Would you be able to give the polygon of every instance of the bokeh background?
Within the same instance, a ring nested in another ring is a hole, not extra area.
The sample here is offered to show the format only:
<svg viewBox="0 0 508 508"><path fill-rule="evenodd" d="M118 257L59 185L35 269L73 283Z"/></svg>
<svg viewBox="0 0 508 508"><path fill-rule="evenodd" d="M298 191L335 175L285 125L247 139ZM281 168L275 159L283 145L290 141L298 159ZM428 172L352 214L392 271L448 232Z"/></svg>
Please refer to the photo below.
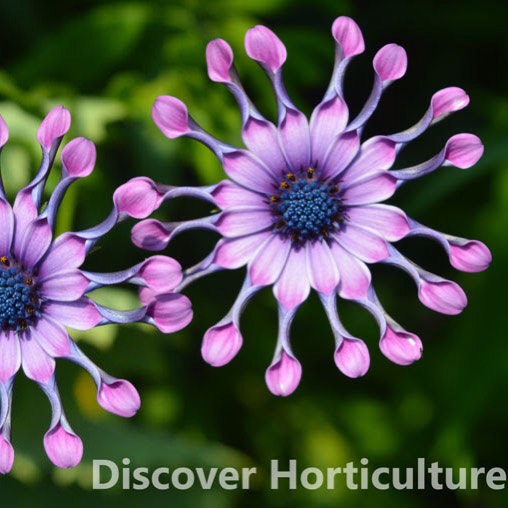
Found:
<svg viewBox="0 0 508 508"><path fill-rule="evenodd" d="M220 166L206 149L189 140L167 141L151 122L150 109L157 94L178 95L206 128L232 144L239 144L240 119L234 102L225 89L208 81L204 56L207 41L218 36L230 41L243 82L264 113L274 115L274 102L266 77L243 53L243 35L248 28L260 22L271 27L287 45L289 57L285 69L286 85L298 105L309 113L326 88L332 67L334 46L329 30L335 17L344 14L354 17L365 33L367 52L352 63L346 82L346 96L353 112L359 111L372 83L371 59L381 45L395 41L408 49L408 75L389 89L365 134L396 132L414 123L424 112L434 91L453 84L467 89L472 105L429 131L403 153L398 168L431 157L454 132L475 132L485 143L485 157L471 170L443 169L403 188L393 201L418 220L436 229L487 242L495 258L489 272L463 275L450 268L443 252L429 240L402 241L400 248L428 268L459 282L469 294L469 307L458 317L443 317L421 306L410 278L388 267L373 267L377 288L389 312L424 340L424 358L410 368L393 365L378 352L376 328L369 314L346 303L340 307L347 326L369 343L373 365L364 379L349 380L334 366L332 333L314 294L302 308L293 326L293 344L305 372L299 389L287 399L274 398L264 385L264 370L271 360L276 334L276 309L270 290L263 291L249 306L242 321L245 344L238 357L228 366L216 370L201 361L200 345L203 332L225 314L240 287L243 271L216 274L191 286L186 292L194 302L195 320L186 330L168 337L142 325L118 328L113 326L74 335L88 354L108 372L134 381L144 401L139 415L128 421L105 413L97 405L92 381L75 366L59 361L58 378L69 419L86 444L82 465L66 472L53 468L43 452L42 439L51 415L45 396L20 374L16 382L13 410L13 440L17 454L13 473L0 479L2 506L138 506L221 507L366 507L380 501L394 507L504 507L508 498L503 491L348 491L342 483L336 490L270 491L267 475L270 460L296 458L300 468L338 466L367 457L371 466L412 467L420 456L449 467L508 467L507 427L508 353L506 285L508 248L508 87L508 6L495 0L435 2L319 0L162 0L156 1L86 0L64 1L4 0L0 3L0 112L9 124L11 139L2 154L2 169L10 196L27 181L38 165L39 149L34 136L41 118L55 104L65 104L73 113L72 135L86 135L98 145L98 164L93 176L76 185L64 202L57 229L84 228L99 222L110 211L112 190L129 178L143 174L165 183L190 185L216 182L222 175ZM251 491L123 491L119 488L105 492L91 491L91 461L98 457L119 462L129 456L133 467L258 466L259 475ZM117 229L89 259L87 269L106 271L127 267L145 256L129 242L130 222ZM167 252L189 267L207 254L217 238L211 233L197 232L180 236ZM174 220L208 214L209 206L183 199L166 206L158 215ZM136 304L136 295L127 288L102 292L100 299L128 308Z"/></svg>

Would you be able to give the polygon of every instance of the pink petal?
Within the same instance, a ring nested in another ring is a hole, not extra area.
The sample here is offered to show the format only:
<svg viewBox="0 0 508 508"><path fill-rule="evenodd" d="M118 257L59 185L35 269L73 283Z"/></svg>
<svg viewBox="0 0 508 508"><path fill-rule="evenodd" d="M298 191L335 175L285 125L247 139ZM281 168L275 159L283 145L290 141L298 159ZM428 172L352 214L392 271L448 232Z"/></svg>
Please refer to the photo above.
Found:
<svg viewBox="0 0 508 508"><path fill-rule="evenodd" d="M206 49L206 58L208 70L208 74L211 80L216 82L227 83L231 82L230 70L233 64L233 53L231 48L227 42L221 39L216 39L209 42Z"/></svg>
<svg viewBox="0 0 508 508"><path fill-rule="evenodd" d="M379 236L367 230L352 225L347 222L335 236L336 241L349 252L363 261L370 263L375 263L384 259L390 255L385 241Z"/></svg>
<svg viewBox="0 0 508 508"><path fill-rule="evenodd" d="M282 122L279 128L280 135L283 147L287 158L293 171L298 171L302 166L304 169L310 165L311 150L309 125L306 117L299 111L288 109Z"/></svg>
<svg viewBox="0 0 508 508"><path fill-rule="evenodd" d="M27 336L21 338L20 342L21 346L22 366L26 376L35 381L42 383L47 383L53 375L55 367L55 360L44 351L37 340L33 337L25 337Z"/></svg>
<svg viewBox="0 0 508 508"><path fill-rule="evenodd" d="M386 240L391 242L399 240L407 235L409 228L408 220L406 214L401 210L393 206L379 204L348 208L347 212L350 222L373 231Z"/></svg>
<svg viewBox="0 0 508 508"><path fill-rule="evenodd" d="M233 181L246 188L258 192L269 194L276 188L277 182L268 168L260 161L255 158L256 157L244 150L239 150L224 154L223 159L223 166L226 173Z"/></svg>
<svg viewBox="0 0 508 508"><path fill-rule="evenodd" d="M53 320L49 316L40 317L35 327L31 329L32 338L35 338L41 347L52 357L58 357L67 356L70 352L70 339L66 331L58 322Z"/></svg>
<svg viewBox="0 0 508 508"><path fill-rule="evenodd" d="M257 25L247 31L245 38L245 45L246 51L249 57L267 66L274 73L282 66L286 59L287 55L286 48L279 38L269 29L261 25Z"/></svg>
<svg viewBox="0 0 508 508"><path fill-rule="evenodd" d="M46 252L51 243L52 237L52 231L46 219L41 219L33 222L25 229L25 236L21 244L21 248L18 258L21 263L27 268L33 268L36 264Z"/></svg>
<svg viewBox="0 0 508 508"><path fill-rule="evenodd" d="M291 247L291 241L280 238L280 236L272 234L267 239L259 248L256 254L252 259L249 265L248 271L252 284L264 286L272 284L278 279L286 263Z"/></svg>
<svg viewBox="0 0 508 508"><path fill-rule="evenodd" d="M281 275L273 287L274 294L278 301L288 310L290 310L299 305L308 297L310 290L310 284L307 272L307 267L306 252L305 248L296 249L292 247L287 262Z"/></svg>
<svg viewBox="0 0 508 508"><path fill-rule="evenodd" d="M0 382L5 383L16 374L20 367L21 363L21 356L20 341L17 334L14 332L3 330L0 333Z"/></svg>
<svg viewBox="0 0 508 508"><path fill-rule="evenodd" d="M397 364L402 365L409 365L421 358L422 352L422 345L419 337L411 333L403 331L396 331L388 326L385 333L380 342L380 348L382 352L388 359Z"/></svg>
<svg viewBox="0 0 508 508"><path fill-rule="evenodd" d="M484 149L480 139L476 135L470 134L458 134L449 139L445 149L446 153L445 157L447 161L456 167L462 169L467 169L474 165L482 156Z"/></svg>
<svg viewBox="0 0 508 508"><path fill-rule="evenodd" d="M316 290L326 295L330 295L336 289L339 282L339 273L335 262L328 244L324 241L317 241L312 244L308 243L306 247L307 252L308 272L310 284Z"/></svg>
<svg viewBox="0 0 508 508"><path fill-rule="evenodd" d="M146 250L155 251L163 250L167 245L169 241L171 233L160 221L153 219L148 219L137 223L133 227L131 233L131 239L135 245Z"/></svg>
<svg viewBox="0 0 508 508"><path fill-rule="evenodd" d="M0 434L0 474L6 474L10 472L12 468L14 460L14 450L10 442L8 441Z"/></svg>
<svg viewBox="0 0 508 508"><path fill-rule="evenodd" d="M38 214L37 207L36 209L32 196L31 189L30 187L22 190L17 194L13 207L13 211L15 220L14 241L13 249L15 256L19 258L22 248L22 244L26 235L27 229L31 227Z"/></svg>
<svg viewBox="0 0 508 508"><path fill-rule="evenodd" d="M372 204L386 200L393 195L396 190L396 179L388 173L381 173L363 180L356 180L353 184L348 186L343 192L342 197L346 204L351 206L355 206Z"/></svg>
<svg viewBox="0 0 508 508"><path fill-rule="evenodd" d="M222 213L216 224L218 231L223 235L227 237L235 237L248 235L270 227L274 224L274 218L270 210L267 205L265 208L246 207L231 209Z"/></svg>
<svg viewBox="0 0 508 508"><path fill-rule="evenodd" d="M318 165L322 174L323 178L333 178L340 174L351 162L357 155L360 145L358 133L356 131L352 131L340 135L330 147L321 166Z"/></svg>
<svg viewBox="0 0 508 508"><path fill-rule="evenodd" d="M418 295L421 302L426 306L436 311L444 314L453 315L460 314L467 304L467 298L464 292L460 286L453 282L444 280L437 282L433 282L422 280L419 288Z"/></svg>
<svg viewBox="0 0 508 508"><path fill-rule="evenodd" d="M0 223L2 226L0 229L0 256L4 256L9 254L11 247L14 231L14 217L13 212L9 203L3 199L0 198Z"/></svg>
<svg viewBox="0 0 508 508"><path fill-rule="evenodd" d="M147 287L140 287L138 290L140 301L143 306L147 306L153 301L154 301L159 294L151 289Z"/></svg>
<svg viewBox="0 0 508 508"><path fill-rule="evenodd" d="M63 136L70 128L71 118L69 111L62 106L57 106L49 112L47 116L45 117L38 130L37 137L39 142L45 150L49 151L54 141Z"/></svg>
<svg viewBox="0 0 508 508"><path fill-rule="evenodd" d="M337 366L342 373L351 378L357 378L365 375L369 368L370 364L370 358L368 349L364 342L359 339L352 339L344 338L340 345L336 350L334 355L334 359Z"/></svg>
<svg viewBox="0 0 508 508"><path fill-rule="evenodd" d="M245 124L242 131L242 137L245 144L249 149L253 153L260 158L275 177L279 178L287 172L287 164L282 151L279 138L278 131L274 125L270 122L250 117Z"/></svg>
<svg viewBox="0 0 508 508"><path fill-rule="evenodd" d="M282 351L279 359L268 368L265 374L265 381L271 393L277 396L287 396L294 392L300 381L302 373L301 363L297 359Z"/></svg>
<svg viewBox="0 0 508 508"><path fill-rule="evenodd" d="M332 28L332 33L335 40L341 47L344 58L347 58L361 53L365 50L364 40L360 29L354 20L346 16L340 16L334 22Z"/></svg>
<svg viewBox="0 0 508 508"><path fill-rule="evenodd" d="M0 114L0 150L7 142L9 137L9 133L7 125L4 120L2 116Z"/></svg>
<svg viewBox="0 0 508 508"><path fill-rule="evenodd" d="M396 157L395 143L381 136L376 136L368 140L362 144L358 157L344 172L341 177L345 183L350 184L358 180L375 175L385 170L390 169L394 162Z"/></svg>
<svg viewBox="0 0 508 508"><path fill-rule="evenodd" d="M158 192L156 184L148 178L144 177L136 177L121 186L114 192L113 199L116 207L119 213L125 213L131 217L140 219L145 218L160 206L164 196Z"/></svg>
<svg viewBox="0 0 508 508"><path fill-rule="evenodd" d="M373 60L374 69L382 81L390 81L400 79L406 73L407 67L407 55L405 49L394 43L386 45L378 51Z"/></svg>
<svg viewBox="0 0 508 508"><path fill-rule="evenodd" d="M138 393L136 389L129 381L118 379L109 383L103 382L100 386L97 396L97 400L103 408L111 413L124 417L132 417L139 409L141 405L141 401Z"/></svg>
<svg viewBox="0 0 508 508"><path fill-rule="evenodd" d="M462 244L454 244L450 241L450 249L449 258L451 263L456 269L468 272L479 272L488 268L492 260L492 256L487 246L483 242L472 240Z"/></svg>
<svg viewBox="0 0 508 508"><path fill-rule="evenodd" d="M85 240L76 236L71 233L64 233L55 239L39 266L39 277L44 278L61 271L78 268L84 262L86 255Z"/></svg>
<svg viewBox="0 0 508 508"><path fill-rule="evenodd" d="M253 258L260 246L268 237L273 235L271 231L263 231L263 232L237 238L229 239L222 239L217 245L214 263L224 268L233 269L238 268L246 264Z"/></svg>
<svg viewBox="0 0 508 508"><path fill-rule="evenodd" d="M83 451L83 445L81 440L76 434L66 431L59 422L55 427L47 432L44 437L44 447L49 458L57 467L64 468L74 467L81 462Z"/></svg>
<svg viewBox="0 0 508 508"><path fill-rule="evenodd" d="M78 178L90 175L94 168L96 160L96 149L93 142L83 137L79 137L69 142L62 151L61 158L64 170L69 176Z"/></svg>
<svg viewBox="0 0 508 508"><path fill-rule="evenodd" d="M171 333L180 330L189 324L192 319L193 314L190 300L185 296L178 294L166 294L157 296L153 302L149 306L148 311L149 315L153 318L155 326L164 333Z"/></svg>
<svg viewBox="0 0 508 508"><path fill-rule="evenodd" d="M56 321L67 327L79 330L88 330L94 328L103 318L91 300L85 296L80 299L72 302L46 302L44 308L44 313Z"/></svg>
<svg viewBox="0 0 508 508"><path fill-rule="evenodd" d="M332 242L331 247L331 251L338 269L340 282L339 281L338 293L342 298L349 299L360 299L366 297L371 283L371 273L365 264L358 258L350 254L336 242Z"/></svg>
<svg viewBox="0 0 508 508"><path fill-rule="evenodd" d="M158 292L163 292L170 291L176 287L181 281L183 277L182 273L181 266L176 260L166 256L153 256L145 261L138 274L145 282L149 287Z"/></svg>
<svg viewBox="0 0 508 508"><path fill-rule="evenodd" d="M204 336L201 351L202 357L206 362L215 367L223 366L228 363L236 356L242 345L243 340L239 331L232 322L224 325L217 325L208 329Z"/></svg>
<svg viewBox="0 0 508 508"><path fill-rule="evenodd" d="M348 118L348 109L344 101L340 97L336 96L331 99L318 105L313 112L311 117L310 126L312 151L311 162L318 161L318 166L321 167L326 153L334 140L344 129L347 124Z"/></svg>
<svg viewBox="0 0 508 508"><path fill-rule="evenodd" d="M54 300L62 302L69 302L79 299L83 294L89 283L88 279L78 270L66 270L47 277L41 280L41 292L44 297L50 300Z"/></svg>
<svg viewBox="0 0 508 508"><path fill-rule="evenodd" d="M187 108L183 102L176 98L168 96L161 96L156 99L152 108L152 119L165 136L171 139L177 138L189 132L188 117L188 113Z"/></svg>
<svg viewBox="0 0 508 508"><path fill-rule="evenodd" d="M251 206L262 207L266 202L266 198L262 195L258 193L250 191L233 183L228 180L224 180L215 188L212 194L215 202L222 210L232 207L245 206Z"/></svg>
<svg viewBox="0 0 508 508"><path fill-rule="evenodd" d="M448 87L437 92L432 96L431 103L433 114L433 118L436 119L442 116L465 108L469 103L469 97L463 89L456 87Z"/></svg>

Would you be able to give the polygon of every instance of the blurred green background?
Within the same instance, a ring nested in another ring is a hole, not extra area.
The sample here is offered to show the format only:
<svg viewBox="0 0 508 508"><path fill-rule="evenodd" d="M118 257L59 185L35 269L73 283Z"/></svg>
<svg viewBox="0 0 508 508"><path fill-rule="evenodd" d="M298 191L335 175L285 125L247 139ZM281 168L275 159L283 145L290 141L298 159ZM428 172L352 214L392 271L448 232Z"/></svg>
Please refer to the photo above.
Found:
<svg viewBox="0 0 508 508"><path fill-rule="evenodd" d="M243 53L244 31L258 22L270 26L286 44L289 56L285 70L286 84L296 103L309 113L324 92L332 69L334 44L329 29L336 16L348 14L358 22L366 38L367 52L352 63L346 82L346 96L352 112L359 111L372 83L371 59L381 45L395 41L408 49L408 75L389 89L365 134L396 132L414 123L426 109L432 93L448 85L462 86L471 96L471 105L422 136L403 153L397 167L422 161L437 152L452 133L473 132L481 136L486 148L484 158L470 171L445 169L403 188L393 201L418 220L439 230L485 241L495 255L491 269L481 274L456 274L436 244L422 240L403 241L400 248L425 267L459 282L468 293L469 305L461 316L445 318L421 306L410 279L389 267L373 267L376 287L389 312L424 341L424 358L412 367L401 367L386 361L377 348L377 330L368 314L345 302L341 307L346 326L369 343L373 364L364 379L348 380L334 367L332 334L315 295L301 308L293 328L293 345L305 371L299 389L287 399L274 398L264 385L264 370L271 360L276 334L276 309L270 290L263 291L249 306L241 323L245 344L238 357L228 366L216 370L201 361L200 345L203 332L225 314L240 287L243 271L219 273L196 283L186 292L194 302L195 320L186 330L167 337L146 326L110 327L73 335L89 355L109 373L132 380L141 393L143 404L138 416L128 421L105 413L96 403L92 382L78 367L59 361L58 378L69 419L86 444L83 464L70 471L55 470L43 453L42 439L51 413L44 395L20 374L16 382L13 407L13 441L17 454L13 473L0 479L1 506L59 505L110 507L151 506L212 507L368 507L379 501L394 507L505 507L508 498L503 491L348 491L343 483L335 490L270 491L267 475L270 460L296 458L300 468L338 466L367 457L371 466L412 467L420 456L449 467L508 467L507 346L506 306L508 205L508 39L506 24L508 5L493 0L436 2L317 0L113 1L3 0L0 4L0 111L10 127L10 141L1 156L9 196L28 180L40 160L35 131L44 114L55 104L65 104L73 114L72 135L86 135L98 145L98 164L93 176L77 184L65 201L57 228L85 228L98 222L110 211L112 190L129 178L141 174L172 185L212 183L221 178L221 167L205 148L190 140L167 141L151 122L150 109L157 94L176 95L186 102L195 118L220 138L238 145L240 121L236 106L225 89L208 81L204 56L207 41L220 36L231 43L243 81L262 111L273 116L274 102L265 76ZM119 462L129 456L134 467L257 466L259 473L251 491L155 491L91 491L91 462L95 457ZM130 222L117 229L87 261L87 269L106 271L128 267L145 256L129 243ZM167 251L188 267L203 258L217 239L212 233L199 232L181 236ZM159 215L173 219L195 217L209 212L209 205L184 200L167 205ZM128 308L136 304L135 295L127 288L102 292L102 301Z"/></svg>

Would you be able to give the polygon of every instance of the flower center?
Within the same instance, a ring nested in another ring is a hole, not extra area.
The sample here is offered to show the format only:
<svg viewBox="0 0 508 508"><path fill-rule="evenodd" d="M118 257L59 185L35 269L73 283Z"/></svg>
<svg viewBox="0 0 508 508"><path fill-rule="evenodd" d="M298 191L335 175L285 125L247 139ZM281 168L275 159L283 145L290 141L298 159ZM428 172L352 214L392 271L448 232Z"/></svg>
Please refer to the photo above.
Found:
<svg viewBox="0 0 508 508"><path fill-rule="evenodd" d="M314 168L309 168L306 172L296 175L292 173L288 173L280 185L277 193L270 197L270 201L275 220L274 225L275 229L284 235L299 243L328 237L330 233L338 228L344 219L344 212L339 194L339 189L338 185L319 182L319 176Z"/></svg>
<svg viewBox="0 0 508 508"><path fill-rule="evenodd" d="M34 278L30 271L23 271L14 260L4 256L0 258L0 327L3 329L8 329L19 332L25 330L29 325L33 324L39 313L42 303L38 293Z"/></svg>

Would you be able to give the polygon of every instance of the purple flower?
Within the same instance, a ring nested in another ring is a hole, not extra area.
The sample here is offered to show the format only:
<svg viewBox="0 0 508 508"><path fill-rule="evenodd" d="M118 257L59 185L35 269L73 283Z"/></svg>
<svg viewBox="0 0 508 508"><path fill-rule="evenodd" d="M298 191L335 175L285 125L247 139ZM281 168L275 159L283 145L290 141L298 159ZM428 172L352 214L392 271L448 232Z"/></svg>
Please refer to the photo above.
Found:
<svg viewBox="0 0 508 508"><path fill-rule="evenodd" d="M187 229L204 228L216 231L222 235L213 252L202 262L186 271L177 292L195 279L217 270L247 266L247 276L239 295L227 316L205 333L202 349L203 358L213 366L224 365L235 356L242 344L239 322L241 312L250 297L263 287L271 285L279 308L279 331L274 358L266 373L267 386L275 395L288 395L299 385L301 366L292 349L289 338L290 325L298 308L307 298L312 287L317 291L334 333L336 344L334 357L337 367L346 375L354 378L365 374L371 361L365 342L347 332L340 321L336 307L337 295L365 307L376 318L380 331L380 350L393 362L406 366L421 357L422 347L419 337L406 331L385 312L375 293L368 264L387 262L404 270L415 280L420 301L429 308L447 314L459 314L467 303L465 294L457 284L430 273L404 257L392 244L405 237L420 235L436 240L444 247L453 266L460 270L474 272L486 269L491 260L490 252L483 243L450 236L430 229L407 217L401 209L381 203L391 197L400 186L446 165L466 169L475 164L482 155L483 145L474 134L459 134L450 138L440 152L429 160L412 167L391 169L400 150L432 125L468 104L469 98L461 88L444 88L432 96L429 108L417 123L400 133L375 136L361 142L363 127L376 108L384 90L406 73L407 61L406 50L395 44L387 44L374 57L374 85L366 104L356 117L350 119L343 93L343 75L352 58L365 50L362 33L354 21L347 17L339 17L333 24L332 33L336 43L335 64L329 88L308 120L287 95L282 78L282 67L286 58L286 49L277 36L265 26L257 26L246 32L245 43L247 54L262 67L272 84L278 107L277 126L265 119L252 103L243 88L233 64L233 51L225 41L219 39L209 42L206 53L209 77L227 87L238 103L242 118L242 136L247 149L238 149L216 139L206 132L190 117L184 104L174 97L163 96L156 99L152 112L155 123L168 138L187 137L200 141L212 150L222 164L228 179L213 186L197 188L168 188L162 201L182 194L210 200L220 209L220 214L185 222L164 223L151 219L136 224L132 233L134 243L146 249L157 250L164 248L175 235Z"/></svg>
<svg viewBox="0 0 508 508"><path fill-rule="evenodd" d="M51 462L60 467L70 467L80 463L83 451L82 442L69 425L62 407L55 378L55 358L64 358L79 364L89 372L97 385L97 400L102 407L111 412L126 417L134 415L140 406L140 397L129 381L114 378L97 367L78 347L67 334L66 327L85 330L110 323L147 322L167 333L185 327L192 317L190 303L186 296L169 293L182 279L181 267L175 260L162 256L154 256L127 270L108 274L88 272L80 269L90 249L119 222L129 217L146 217L158 203L148 203L139 196L145 192L145 179L134 179L117 189L114 195L114 207L108 218L98 226L79 232L67 232L53 238L53 231L57 211L67 189L75 180L89 175L94 168L96 156L95 144L84 138L76 138L69 142L61 151L62 175L45 208L41 209L44 187L62 138L69 128L71 119L68 111L61 106L53 109L42 122L37 137L42 149L42 163L34 180L18 193L12 208L7 200L1 178L0 183L0 473L10 472L14 458L14 451L10 442L12 390L15 377L21 366L27 377L37 382L49 399L52 409L52 417L50 427L44 438L44 445ZM130 283L169 294L155 297L138 309L127 311L109 309L94 302L87 294L101 286ZM8 140L8 129L0 116L0 150Z"/></svg>

